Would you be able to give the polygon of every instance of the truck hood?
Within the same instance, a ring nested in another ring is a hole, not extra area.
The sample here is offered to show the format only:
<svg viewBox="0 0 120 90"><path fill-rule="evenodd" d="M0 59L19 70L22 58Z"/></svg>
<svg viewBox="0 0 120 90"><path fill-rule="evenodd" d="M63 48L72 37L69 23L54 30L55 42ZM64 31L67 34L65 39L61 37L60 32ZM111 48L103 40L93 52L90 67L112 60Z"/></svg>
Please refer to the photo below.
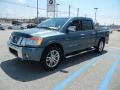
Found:
<svg viewBox="0 0 120 90"><path fill-rule="evenodd" d="M26 29L22 31L18 31L18 33L28 34L28 35L40 37L44 38L47 37L59 35L64 34L64 33L58 31L45 29L35 28L31 28L33 29Z"/></svg>

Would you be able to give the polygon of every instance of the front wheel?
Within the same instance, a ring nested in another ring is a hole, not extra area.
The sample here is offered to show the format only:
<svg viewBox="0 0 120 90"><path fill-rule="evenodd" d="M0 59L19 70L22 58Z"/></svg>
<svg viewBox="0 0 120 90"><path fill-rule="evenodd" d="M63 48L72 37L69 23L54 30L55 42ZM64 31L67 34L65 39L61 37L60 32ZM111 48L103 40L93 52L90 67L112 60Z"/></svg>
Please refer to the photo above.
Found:
<svg viewBox="0 0 120 90"><path fill-rule="evenodd" d="M43 54L41 64L44 69L48 71L56 69L58 66L63 57L63 55L61 54L63 54L60 48L55 46L56 47L49 47L48 50L47 48Z"/></svg>
<svg viewBox="0 0 120 90"><path fill-rule="evenodd" d="M103 39L101 39L98 44L96 48L96 51L99 53L103 52L105 44L105 40Z"/></svg>

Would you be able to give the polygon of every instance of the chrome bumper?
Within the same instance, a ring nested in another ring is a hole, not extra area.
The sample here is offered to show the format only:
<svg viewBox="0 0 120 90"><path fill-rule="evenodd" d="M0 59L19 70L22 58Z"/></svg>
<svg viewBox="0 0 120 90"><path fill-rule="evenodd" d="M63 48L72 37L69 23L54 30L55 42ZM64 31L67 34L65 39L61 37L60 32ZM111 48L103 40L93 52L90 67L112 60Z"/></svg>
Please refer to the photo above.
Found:
<svg viewBox="0 0 120 90"><path fill-rule="evenodd" d="M9 50L10 48L17 51L17 55L19 56L16 57L23 58L22 51L22 47L20 47L10 44L10 42L7 43L8 45ZM16 55L15 54L15 56L16 56Z"/></svg>
<svg viewBox="0 0 120 90"><path fill-rule="evenodd" d="M21 47L14 45L9 42L6 44L8 44L8 48L11 49L17 53L17 54L14 53L10 51L11 53L17 57L21 58L23 60L29 60L36 61L40 61L44 48L31 48L25 47Z"/></svg>

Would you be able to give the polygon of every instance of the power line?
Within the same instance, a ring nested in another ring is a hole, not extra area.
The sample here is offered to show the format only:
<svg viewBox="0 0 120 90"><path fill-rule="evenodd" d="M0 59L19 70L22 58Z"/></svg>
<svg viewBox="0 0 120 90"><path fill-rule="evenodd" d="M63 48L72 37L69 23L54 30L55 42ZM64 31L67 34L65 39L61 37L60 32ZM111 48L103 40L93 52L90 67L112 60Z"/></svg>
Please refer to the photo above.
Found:
<svg viewBox="0 0 120 90"><path fill-rule="evenodd" d="M1 0L2 3L6 3L14 5L19 5L19 6L31 8L36 9L37 7L29 5L16 3L16 2L5 1ZM47 10L42 8L41 8L37 8L41 10Z"/></svg>
<svg viewBox="0 0 120 90"><path fill-rule="evenodd" d="M34 9L38 8L40 10L47 11L47 9L43 8L41 8L29 5L23 4L18 3L9 1L1 0L2 3L5 3L14 5L18 5L22 7L33 8ZM71 14L74 15L76 15L76 13L71 12L71 6L69 4L69 11L67 12L68 11L58 11L56 12L60 12L64 14L68 14L69 12L69 16L71 16ZM38 11L37 10L37 12L38 12ZM37 13L37 15L38 15L38 14Z"/></svg>

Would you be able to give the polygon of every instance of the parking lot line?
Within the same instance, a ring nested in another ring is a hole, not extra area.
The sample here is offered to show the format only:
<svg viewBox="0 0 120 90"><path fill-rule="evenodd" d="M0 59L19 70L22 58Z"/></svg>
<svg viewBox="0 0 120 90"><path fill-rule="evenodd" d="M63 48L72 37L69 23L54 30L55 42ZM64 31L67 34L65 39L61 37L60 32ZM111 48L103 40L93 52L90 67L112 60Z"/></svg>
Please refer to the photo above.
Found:
<svg viewBox="0 0 120 90"><path fill-rule="evenodd" d="M120 48L118 47L108 47L111 49L115 49L120 50Z"/></svg>
<svg viewBox="0 0 120 90"><path fill-rule="evenodd" d="M97 57L90 60L91 61L81 67L75 72L66 79L64 80L56 86L55 87L53 90L63 90L66 85L68 84L77 77L79 76L92 66L92 65L96 63L96 61L100 59L102 57L100 56L101 57ZM104 56L103 54L102 56Z"/></svg>
<svg viewBox="0 0 120 90"><path fill-rule="evenodd" d="M108 88L108 84L109 86L110 81L112 78L114 74L116 69L117 69L118 64L120 64L120 58L119 56L111 66L109 70L104 77L104 79L103 79L101 84L98 90L107 90Z"/></svg>

